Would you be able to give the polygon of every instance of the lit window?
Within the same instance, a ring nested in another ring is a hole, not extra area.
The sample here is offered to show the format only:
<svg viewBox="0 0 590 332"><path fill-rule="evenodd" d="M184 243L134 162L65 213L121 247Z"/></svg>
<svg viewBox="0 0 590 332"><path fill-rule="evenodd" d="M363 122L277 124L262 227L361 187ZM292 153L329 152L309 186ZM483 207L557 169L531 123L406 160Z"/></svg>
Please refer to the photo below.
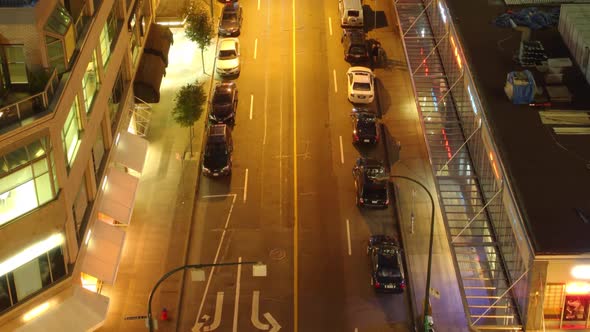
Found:
<svg viewBox="0 0 590 332"><path fill-rule="evenodd" d="M86 113L90 113L90 109L95 96L99 88L99 80L97 67L96 60L96 53L94 52L91 60L88 64L86 71L84 75L82 83L84 96L84 102Z"/></svg>
<svg viewBox="0 0 590 332"><path fill-rule="evenodd" d="M67 163L71 166L79 147L80 143L80 122L78 102L77 97L76 97L70 109L70 111L62 129L62 137L64 145L64 150L66 153Z"/></svg>
<svg viewBox="0 0 590 332"><path fill-rule="evenodd" d="M103 67L106 67L106 65L109 59L111 54L111 50L110 48L112 36L109 35L109 32L108 21L103 28L100 37L100 47L101 51L102 63Z"/></svg>

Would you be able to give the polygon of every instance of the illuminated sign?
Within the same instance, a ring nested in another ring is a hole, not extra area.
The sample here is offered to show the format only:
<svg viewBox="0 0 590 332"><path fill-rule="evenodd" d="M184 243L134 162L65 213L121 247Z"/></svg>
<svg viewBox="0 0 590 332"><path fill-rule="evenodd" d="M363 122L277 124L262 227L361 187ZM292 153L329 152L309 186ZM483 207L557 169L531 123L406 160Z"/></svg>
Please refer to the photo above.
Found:
<svg viewBox="0 0 590 332"><path fill-rule="evenodd" d="M461 56L459 52L459 50L452 36L448 37L450 38L451 46L452 46L456 61L460 69L462 69L462 63Z"/></svg>
<svg viewBox="0 0 590 332"><path fill-rule="evenodd" d="M567 294L576 294L581 295L586 294L590 294L590 285L589 283L581 282L572 282L567 284L565 289Z"/></svg>
<svg viewBox="0 0 590 332"><path fill-rule="evenodd" d="M572 276L577 279L590 279L590 265L576 265L571 271Z"/></svg>

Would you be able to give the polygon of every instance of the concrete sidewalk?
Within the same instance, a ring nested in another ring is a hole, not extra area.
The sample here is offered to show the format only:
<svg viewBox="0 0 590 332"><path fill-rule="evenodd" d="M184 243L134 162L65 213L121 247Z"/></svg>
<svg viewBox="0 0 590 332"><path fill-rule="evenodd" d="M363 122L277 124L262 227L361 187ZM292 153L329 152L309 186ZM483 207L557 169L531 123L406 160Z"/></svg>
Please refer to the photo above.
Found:
<svg viewBox="0 0 590 332"><path fill-rule="evenodd" d="M144 172L140 179L133 216L127 231L127 238L114 287L103 286L102 293L110 298L110 306L106 321L99 331L146 331L145 320L124 320L129 316L146 315L148 295L159 278L168 271L184 264L189 240L188 236L192 218L199 173L199 159L206 120L206 110L195 124L195 134L193 142L193 158L189 152L189 128L182 128L172 120L171 112L174 106L174 97L181 86L198 80L204 82L206 90L210 91L210 76L203 74L200 49L185 37L183 28L173 28L174 41L169 54L170 62L161 86L161 101L157 104L152 104L152 117L147 138L150 144ZM179 272L168 279L159 288L155 295L152 305L154 317L158 318L162 308L166 307L171 318L176 316L178 312L183 274ZM205 53L205 70L211 74L213 67L216 39ZM167 322L159 322L159 331L175 331L176 320L171 319Z"/></svg>
<svg viewBox="0 0 590 332"><path fill-rule="evenodd" d="M377 79L377 93L382 114L382 122L386 131L384 138L391 168L391 175L407 176L425 185L433 196L436 209L432 266L430 299L436 331L469 331L466 319L446 233L443 222L426 144L407 65L405 60L402 42L397 29L397 19L389 2L370 0L366 3L374 9L377 4L377 11L383 11L387 20L387 26L369 31L368 36L380 41L388 59L386 68L376 67L375 72ZM395 198L398 208L402 238L408 271L409 287L413 299L412 303L418 329L422 331L422 316L426 282L431 209L429 198L422 188L408 180L400 179L393 179L399 196ZM412 213L415 219L412 223Z"/></svg>

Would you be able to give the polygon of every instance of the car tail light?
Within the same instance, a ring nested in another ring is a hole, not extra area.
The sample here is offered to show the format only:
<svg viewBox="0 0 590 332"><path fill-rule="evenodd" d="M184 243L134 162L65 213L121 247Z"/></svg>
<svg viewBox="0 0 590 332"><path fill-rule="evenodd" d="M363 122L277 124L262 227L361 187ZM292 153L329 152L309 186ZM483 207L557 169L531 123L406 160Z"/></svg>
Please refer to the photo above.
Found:
<svg viewBox="0 0 590 332"><path fill-rule="evenodd" d="M364 203L364 199L362 198L363 197L359 198L359 202L361 203Z"/></svg>
<svg viewBox="0 0 590 332"><path fill-rule="evenodd" d="M357 131L354 131L353 136L354 141L357 142L359 141L359 137L357 133L355 132Z"/></svg>
<svg viewBox="0 0 590 332"><path fill-rule="evenodd" d="M401 290L402 289L405 289L406 287L405 281L404 283L403 281L400 285Z"/></svg>
<svg viewBox="0 0 590 332"><path fill-rule="evenodd" d="M389 199L386 199L385 204L388 205L389 203Z"/></svg>
<svg viewBox="0 0 590 332"><path fill-rule="evenodd" d="M376 142L379 142L380 136L378 132L376 134Z"/></svg>
<svg viewBox="0 0 590 332"><path fill-rule="evenodd" d="M381 284L377 281L375 279L374 288L380 288L381 286Z"/></svg>

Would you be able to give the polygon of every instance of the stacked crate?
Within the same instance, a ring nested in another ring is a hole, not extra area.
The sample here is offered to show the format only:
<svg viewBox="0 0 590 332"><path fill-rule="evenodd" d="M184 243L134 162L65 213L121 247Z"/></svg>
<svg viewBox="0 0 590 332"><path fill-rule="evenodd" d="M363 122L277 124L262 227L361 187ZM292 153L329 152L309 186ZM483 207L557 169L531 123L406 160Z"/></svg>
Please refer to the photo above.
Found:
<svg viewBox="0 0 590 332"><path fill-rule="evenodd" d="M561 6L558 29L563 39L574 59L585 76L587 81L590 83L590 68L589 64L590 50L590 5L567 4Z"/></svg>

